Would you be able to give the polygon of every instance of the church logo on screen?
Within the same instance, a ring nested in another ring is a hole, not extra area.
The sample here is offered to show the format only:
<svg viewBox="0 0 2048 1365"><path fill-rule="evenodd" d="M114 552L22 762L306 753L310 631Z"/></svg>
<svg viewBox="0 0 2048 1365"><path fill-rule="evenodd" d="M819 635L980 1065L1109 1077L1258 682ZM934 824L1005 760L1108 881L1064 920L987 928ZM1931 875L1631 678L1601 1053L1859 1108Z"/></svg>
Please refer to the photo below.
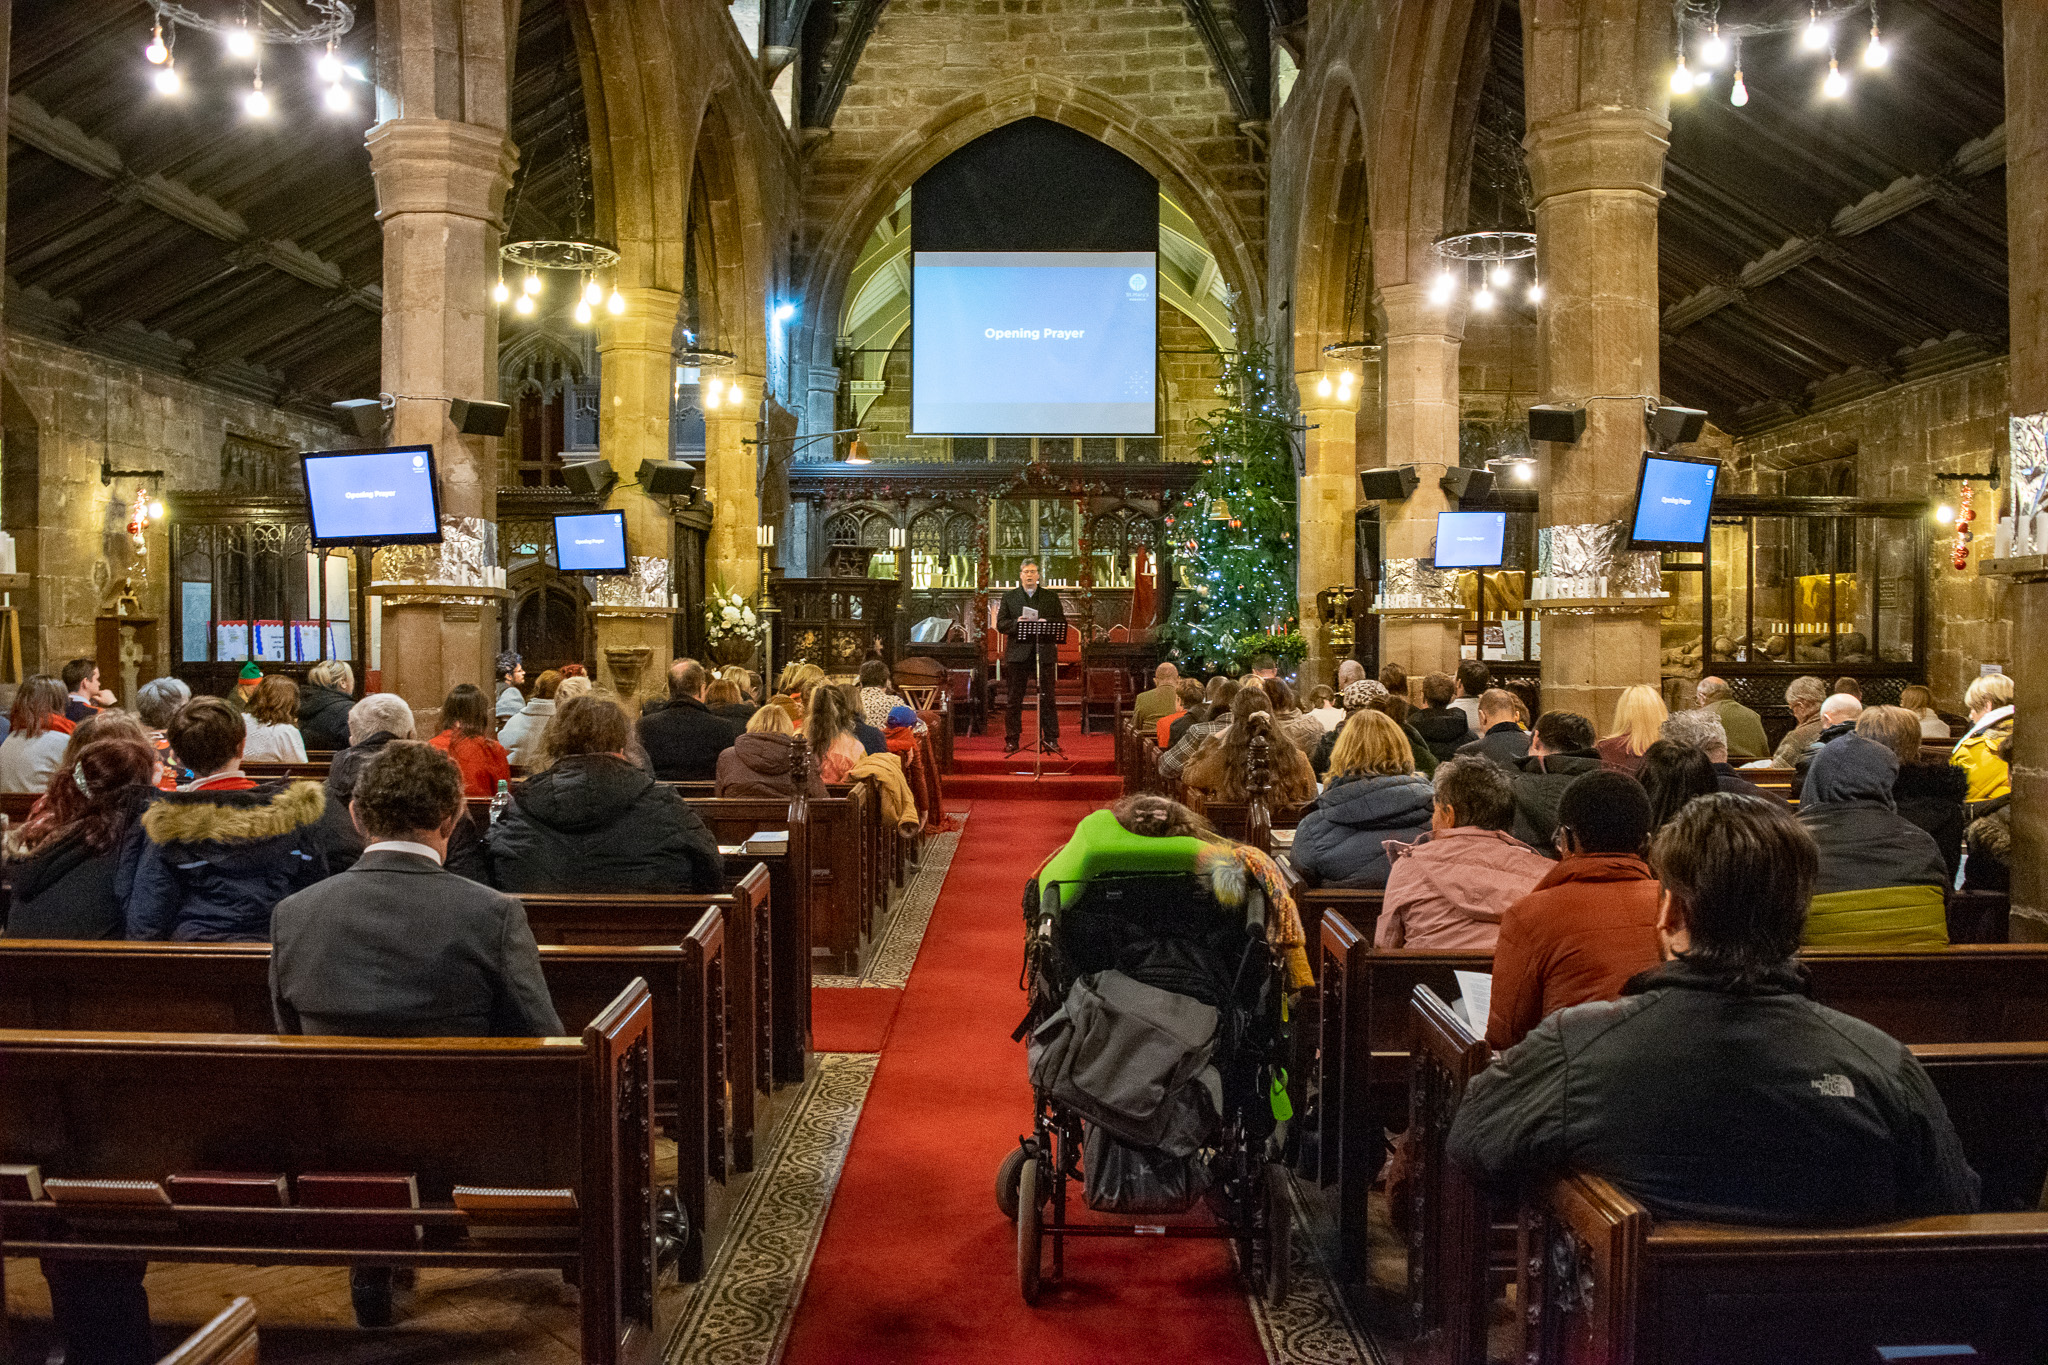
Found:
<svg viewBox="0 0 2048 1365"><path fill-rule="evenodd" d="M1148 279L1142 274L1133 274L1129 281L1129 287L1135 291L1144 291L1148 286Z"/></svg>

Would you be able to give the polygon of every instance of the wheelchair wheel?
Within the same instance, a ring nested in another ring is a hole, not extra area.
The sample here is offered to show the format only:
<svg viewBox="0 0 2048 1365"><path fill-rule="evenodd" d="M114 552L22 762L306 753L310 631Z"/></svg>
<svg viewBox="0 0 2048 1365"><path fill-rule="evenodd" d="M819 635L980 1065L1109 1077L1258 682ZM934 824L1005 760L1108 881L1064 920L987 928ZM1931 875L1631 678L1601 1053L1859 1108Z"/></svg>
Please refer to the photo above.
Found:
<svg viewBox="0 0 2048 1365"><path fill-rule="evenodd" d="M1262 1289L1267 1303L1277 1305L1287 1298L1291 1285L1291 1202L1289 1197L1287 1168L1282 1163L1268 1163L1264 1169L1264 1199L1267 1235L1262 1267Z"/></svg>
<svg viewBox="0 0 2048 1365"><path fill-rule="evenodd" d="M1017 1241L1017 1262L1022 1296L1027 1305L1036 1305L1040 1290L1043 1230L1043 1205L1039 1189L1040 1165L1035 1159L1022 1162L1017 1191L1018 1198L1016 1223Z"/></svg>
<svg viewBox="0 0 2048 1365"><path fill-rule="evenodd" d="M1017 1219L1019 1204L1019 1180L1028 1156L1028 1145L1020 1143L1018 1147L1009 1152L999 1165L996 1177L996 1201L999 1209L1007 1219L1013 1222Z"/></svg>

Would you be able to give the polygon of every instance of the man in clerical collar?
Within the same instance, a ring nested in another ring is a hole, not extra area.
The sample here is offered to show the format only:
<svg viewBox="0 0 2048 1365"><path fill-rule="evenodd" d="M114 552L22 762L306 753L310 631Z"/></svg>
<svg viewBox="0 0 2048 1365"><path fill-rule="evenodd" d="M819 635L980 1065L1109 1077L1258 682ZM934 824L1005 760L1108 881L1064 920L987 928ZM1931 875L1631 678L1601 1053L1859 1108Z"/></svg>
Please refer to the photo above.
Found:
<svg viewBox="0 0 2048 1365"><path fill-rule="evenodd" d="M1040 569L1029 561L1020 568L1019 585L1003 594L996 629L1009 638L1003 656L1003 675L1006 685L1005 755L1015 753L1021 746L1022 710L1026 683L1035 671L1041 697L1040 743L1048 752L1065 757L1058 744L1059 730L1056 689L1058 647L1064 640L1065 615L1057 590L1040 587ZM1051 622L1055 628L1031 627L1032 635L1020 633L1021 622Z"/></svg>

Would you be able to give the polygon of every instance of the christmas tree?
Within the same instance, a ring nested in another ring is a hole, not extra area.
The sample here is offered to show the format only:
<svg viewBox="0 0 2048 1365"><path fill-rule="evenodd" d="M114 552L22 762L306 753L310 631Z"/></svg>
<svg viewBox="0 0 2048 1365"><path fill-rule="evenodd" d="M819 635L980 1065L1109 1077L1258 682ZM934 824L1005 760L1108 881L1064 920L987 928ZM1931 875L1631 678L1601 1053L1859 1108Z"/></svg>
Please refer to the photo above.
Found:
<svg viewBox="0 0 2048 1365"><path fill-rule="evenodd" d="M1225 402L1200 421L1202 473L1183 504L1168 515L1165 539L1194 589L1179 591L1165 636L1187 660L1204 669L1239 668L1262 654L1289 661L1301 657L1301 638L1295 630L1297 510L1290 419L1280 402L1278 376L1266 345L1254 340L1235 353L1224 353L1218 389Z"/></svg>

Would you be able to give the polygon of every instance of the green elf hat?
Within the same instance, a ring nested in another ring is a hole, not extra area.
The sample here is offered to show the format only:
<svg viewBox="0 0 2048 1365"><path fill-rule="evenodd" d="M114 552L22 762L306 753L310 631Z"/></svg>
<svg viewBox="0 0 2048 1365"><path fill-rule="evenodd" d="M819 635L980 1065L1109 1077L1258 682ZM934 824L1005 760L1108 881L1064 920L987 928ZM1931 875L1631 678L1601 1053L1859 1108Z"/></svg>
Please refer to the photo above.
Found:
<svg viewBox="0 0 2048 1365"><path fill-rule="evenodd" d="M238 675L240 682L260 681L263 676L257 662L249 661Z"/></svg>

